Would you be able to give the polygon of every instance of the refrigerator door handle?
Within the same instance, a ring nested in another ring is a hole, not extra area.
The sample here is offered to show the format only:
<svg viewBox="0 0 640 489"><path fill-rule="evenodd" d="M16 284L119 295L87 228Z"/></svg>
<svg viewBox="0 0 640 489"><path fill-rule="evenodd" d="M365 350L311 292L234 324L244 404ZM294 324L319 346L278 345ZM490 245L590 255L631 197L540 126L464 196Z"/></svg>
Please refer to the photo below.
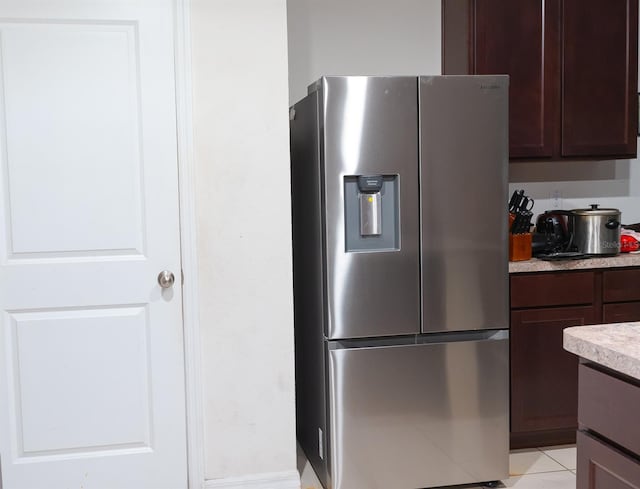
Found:
<svg viewBox="0 0 640 489"><path fill-rule="evenodd" d="M475 341L499 341L509 339L509 330L503 329L495 330L480 330L421 335L410 335L394 337L377 338L369 339L355 339L333 340L326 341L330 351L347 349L368 348L380 348L385 347L432 344L464 342Z"/></svg>
<svg viewBox="0 0 640 489"><path fill-rule="evenodd" d="M417 337L417 344L423 344L448 343L472 341L499 341L509 339L509 330L505 329L499 329L497 330L479 330L447 333L443 334L435 334L421 335Z"/></svg>

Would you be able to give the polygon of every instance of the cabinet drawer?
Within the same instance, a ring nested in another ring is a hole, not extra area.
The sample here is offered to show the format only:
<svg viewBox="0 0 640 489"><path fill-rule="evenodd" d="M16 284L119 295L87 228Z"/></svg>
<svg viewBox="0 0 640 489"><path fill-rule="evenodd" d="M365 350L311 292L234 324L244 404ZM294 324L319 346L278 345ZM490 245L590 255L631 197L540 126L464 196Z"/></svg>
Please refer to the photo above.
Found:
<svg viewBox="0 0 640 489"><path fill-rule="evenodd" d="M594 272L561 273L554 272L545 274L523 275L511 275L510 280L511 307L515 308L585 304L591 304L594 300Z"/></svg>
<svg viewBox="0 0 640 489"><path fill-rule="evenodd" d="M640 485L640 464L636 459L632 458L584 432L577 432L577 489L637 489Z"/></svg>
<svg viewBox="0 0 640 489"><path fill-rule="evenodd" d="M631 322L640 321L640 302L628 302L630 303L608 304L603 305L603 322L606 323Z"/></svg>
<svg viewBox="0 0 640 489"><path fill-rule="evenodd" d="M579 387L578 418L579 424L615 442L621 446L635 453L640 454L640 426L637 408L640 404L640 386L606 374L582 363L579 368Z"/></svg>
<svg viewBox="0 0 640 489"><path fill-rule="evenodd" d="M603 302L640 301L640 269L629 269L627 270L615 270L605 271L603 275Z"/></svg>

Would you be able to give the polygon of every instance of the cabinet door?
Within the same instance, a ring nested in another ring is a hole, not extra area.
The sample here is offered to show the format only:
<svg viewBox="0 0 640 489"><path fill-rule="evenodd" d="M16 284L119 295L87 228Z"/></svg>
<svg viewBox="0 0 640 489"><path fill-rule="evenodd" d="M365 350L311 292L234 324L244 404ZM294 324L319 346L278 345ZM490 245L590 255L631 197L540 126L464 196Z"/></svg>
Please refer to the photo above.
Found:
<svg viewBox="0 0 640 489"><path fill-rule="evenodd" d="M544 430L574 429L577 425L578 357L563 349L563 330L568 327L595 323L595 313L593 305L582 307L563 307L547 309L512 311L511 316L511 432L532 432Z"/></svg>
<svg viewBox="0 0 640 489"><path fill-rule="evenodd" d="M638 0L563 0L562 15L562 156L615 156L636 155L638 118L637 85Z"/></svg>
<svg viewBox="0 0 640 489"><path fill-rule="evenodd" d="M510 74L510 122L509 126L510 148L510 157L552 157L555 135L559 133L558 123L559 119L559 80L559 53L557 48L559 40L558 21L559 8L557 0L550 1L538 0L475 0L475 41L473 61L475 74Z"/></svg>
<svg viewBox="0 0 640 489"><path fill-rule="evenodd" d="M606 444L584 432L580 431L577 435L577 489L637 489L640 485L640 463L626 454Z"/></svg>

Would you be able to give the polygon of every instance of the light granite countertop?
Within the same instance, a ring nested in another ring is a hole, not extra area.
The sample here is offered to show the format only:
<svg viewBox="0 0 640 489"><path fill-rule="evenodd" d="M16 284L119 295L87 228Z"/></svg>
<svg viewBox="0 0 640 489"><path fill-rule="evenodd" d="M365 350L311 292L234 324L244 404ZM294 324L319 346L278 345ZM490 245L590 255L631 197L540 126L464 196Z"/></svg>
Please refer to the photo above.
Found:
<svg viewBox="0 0 640 489"><path fill-rule="evenodd" d="M619 323L588 326L571 327L564 329L563 340L564 349L586 359L619 372L640 380L640 321L630 323Z"/></svg>
<svg viewBox="0 0 640 489"><path fill-rule="evenodd" d="M579 270L599 268L622 267L640 266L640 253L635 252L633 253L625 253L610 257L595 257L577 260L547 261L541 260L534 258L524 261L509 262L509 273L520 273L535 272L556 271Z"/></svg>

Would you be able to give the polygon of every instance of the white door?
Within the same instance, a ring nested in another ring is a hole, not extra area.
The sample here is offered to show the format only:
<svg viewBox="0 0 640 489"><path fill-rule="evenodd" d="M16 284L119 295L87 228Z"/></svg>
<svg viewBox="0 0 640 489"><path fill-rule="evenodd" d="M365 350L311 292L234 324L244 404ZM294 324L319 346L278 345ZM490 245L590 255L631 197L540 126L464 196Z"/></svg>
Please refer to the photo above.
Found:
<svg viewBox="0 0 640 489"><path fill-rule="evenodd" d="M173 51L173 1L165 0L0 0L0 461L3 489L178 489L187 487L184 373L182 332ZM176 285L162 290L156 278L163 269L175 273Z"/></svg>

